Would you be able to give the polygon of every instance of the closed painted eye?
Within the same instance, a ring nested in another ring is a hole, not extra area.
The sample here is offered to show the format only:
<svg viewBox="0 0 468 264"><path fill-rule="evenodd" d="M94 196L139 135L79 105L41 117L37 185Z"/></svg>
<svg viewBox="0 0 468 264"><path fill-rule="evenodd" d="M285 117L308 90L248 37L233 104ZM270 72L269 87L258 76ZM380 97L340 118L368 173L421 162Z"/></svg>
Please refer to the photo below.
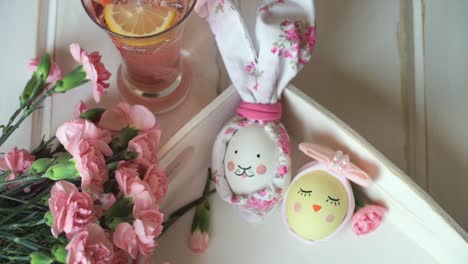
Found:
<svg viewBox="0 0 468 264"><path fill-rule="evenodd" d="M301 188L300 189L297 193L300 195L305 197L306 196L310 197L312 192L312 190L305 190Z"/></svg>
<svg viewBox="0 0 468 264"><path fill-rule="evenodd" d="M339 204L340 206L340 199L338 198L334 198L330 196L328 196L326 202L332 205L338 206Z"/></svg>

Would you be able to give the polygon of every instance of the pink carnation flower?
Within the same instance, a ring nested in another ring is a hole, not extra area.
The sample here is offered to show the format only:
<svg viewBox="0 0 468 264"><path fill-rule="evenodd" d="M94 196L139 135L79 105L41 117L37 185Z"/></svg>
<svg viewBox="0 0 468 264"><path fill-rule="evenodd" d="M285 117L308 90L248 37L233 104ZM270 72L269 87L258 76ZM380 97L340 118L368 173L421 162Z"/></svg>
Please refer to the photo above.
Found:
<svg viewBox="0 0 468 264"><path fill-rule="evenodd" d="M93 211L93 202L89 194L84 192L80 192L75 185L65 181L57 181L51 189L51 196L48 201L50 211L54 219L52 227L52 235L57 238L61 232L65 232L68 237L72 237L75 233L79 232L85 228L87 224L91 222L95 219Z"/></svg>
<svg viewBox="0 0 468 264"><path fill-rule="evenodd" d="M73 57L77 62L82 64L85 71L86 71L87 77L93 84L93 96L96 102L99 102L101 95L105 95L106 93L105 89L109 88L109 84L104 81L108 81L111 75L110 73L101 62L101 55L97 52L88 53L80 47L78 43L74 43L70 45L70 52Z"/></svg>
<svg viewBox="0 0 468 264"><path fill-rule="evenodd" d="M50 70L49 69L49 74L46 80L47 83L54 83L58 80L62 78L61 70L57 64L55 62L51 61ZM32 58L34 59L30 59L27 65L26 69L31 73L36 71L40 62L40 59L36 58Z"/></svg>
<svg viewBox="0 0 468 264"><path fill-rule="evenodd" d="M359 235L363 235L368 234L372 232L377 228L378 228L381 223L382 219L385 214L387 210L386 208L376 205L367 205L358 210L353 216L351 220L352 225L356 234Z"/></svg>
<svg viewBox="0 0 468 264"><path fill-rule="evenodd" d="M157 245L156 243L156 239L161 234L162 230L163 214L155 210L147 210L141 212L134 222L132 227L129 223L120 223L114 234L114 244L118 247L129 253L135 260L139 251L143 256L148 256L152 255Z"/></svg>
<svg viewBox="0 0 468 264"><path fill-rule="evenodd" d="M156 202L159 203L162 201L166 194L168 189L168 180L165 173L164 169L157 165L153 165L148 168L143 180L147 183L154 197Z"/></svg>
<svg viewBox="0 0 468 264"><path fill-rule="evenodd" d="M29 169L34 161L35 157L28 152L28 151L24 149L19 150L15 146L11 151L7 152L4 156L0 157L0 170L6 171L10 170L10 174L7 176L6 180L13 180L21 174Z"/></svg>
<svg viewBox="0 0 468 264"><path fill-rule="evenodd" d="M104 156L98 149L93 146L86 140L82 140L78 146L79 152L73 157L76 161L76 167L81 176L82 184L82 189L87 190L94 192L99 193L103 191L103 185L108 179L108 168Z"/></svg>
<svg viewBox="0 0 468 264"><path fill-rule="evenodd" d="M116 201L116 200L115 196L111 193L102 193L104 194L99 194L96 201L97 203L95 207L95 214L97 218L99 218L104 215L104 213L112 207L112 206Z"/></svg>
<svg viewBox="0 0 468 264"><path fill-rule="evenodd" d="M113 243L120 249L121 249L129 254L135 260L138 254L138 242L137 237L134 230L133 231L133 226L126 222L119 224L116 229L113 236Z"/></svg>
<svg viewBox="0 0 468 264"><path fill-rule="evenodd" d="M125 102L121 102L114 107L105 111L102 115L99 123L99 127L103 128L108 130L117 132L124 128L129 127L137 129L146 131L152 128L156 125L156 119L153 113L143 106L139 105L132 106Z"/></svg>
<svg viewBox="0 0 468 264"><path fill-rule="evenodd" d="M139 242L139 249L140 253L146 256L152 255L157 245L156 243L156 239L161 233L163 229L162 223L163 221L163 214L157 211L153 210L147 210L141 212L138 218L134 220L133 226Z"/></svg>
<svg viewBox="0 0 468 264"><path fill-rule="evenodd" d="M108 145L112 140L110 132L101 129L97 127L91 122L87 120L79 119L74 120L63 124L57 129L56 136L59 141L70 154L74 156L80 155L79 152L79 146L82 140L86 140L90 145L98 150L107 156L112 155L112 150Z"/></svg>
<svg viewBox="0 0 468 264"><path fill-rule="evenodd" d="M138 153L138 155L134 161L137 164L147 168L154 164L158 164L157 153L157 149L159 145L161 133L161 129L157 126L156 126L151 129L141 134L130 140L128 146L128 150Z"/></svg>
<svg viewBox="0 0 468 264"><path fill-rule="evenodd" d="M66 247L67 252L68 251L66 264L83 264L87 263L106 264L113 263L113 245L107 238L103 229L97 224L93 223L87 225L87 228L73 236Z"/></svg>

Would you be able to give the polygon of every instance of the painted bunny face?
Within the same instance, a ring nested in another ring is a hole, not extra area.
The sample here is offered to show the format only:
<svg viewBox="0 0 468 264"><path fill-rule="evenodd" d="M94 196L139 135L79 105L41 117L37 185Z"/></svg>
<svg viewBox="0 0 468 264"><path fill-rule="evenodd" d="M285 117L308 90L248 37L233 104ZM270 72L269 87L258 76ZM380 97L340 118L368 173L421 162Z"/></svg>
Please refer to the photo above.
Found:
<svg viewBox="0 0 468 264"><path fill-rule="evenodd" d="M224 166L226 178L232 190L236 194L250 194L260 190L271 183L279 166L279 157L278 148L276 144L262 127L259 124L255 123L246 127L239 129L229 142L226 151L224 162Z"/></svg>
<svg viewBox="0 0 468 264"><path fill-rule="evenodd" d="M348 208L348 195L346 190L342 183L334 176L323 170L314 170L301 175L291 186L288 192L285 203L285 211L289 227L294 233L307 240L320 240L334 233L344 220L347 214Z"/></svg>

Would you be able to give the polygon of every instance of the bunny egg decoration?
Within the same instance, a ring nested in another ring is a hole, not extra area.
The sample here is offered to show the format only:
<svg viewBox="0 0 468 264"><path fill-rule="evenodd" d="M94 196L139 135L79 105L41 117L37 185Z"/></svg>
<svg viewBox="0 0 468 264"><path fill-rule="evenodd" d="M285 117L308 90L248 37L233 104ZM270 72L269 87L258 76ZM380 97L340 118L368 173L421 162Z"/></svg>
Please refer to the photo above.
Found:
<svg viewBox="0 0 468 264"><path fill-rule="evenodd" d="M314 10L313 0L283 0L265 1L257 11L255 30L255 47L235 5L229 0L199 0L194 8L198 14L206 18L216 38L217 44L229 75L242 100L237 110L237 114L222 128L214 144L212 156L212 164L216 189L223 200L238 207L246 220L254 222L262 220L265 215L273 210L283 197L284 191L288 186L291 178L289 137L281 121L282 106L279 101L282 92L292 79L309 60L315 43Z"/></svg>
<svg viewBox="0 0 468 264"><path fill-rule="evenodd" d="M306 154L316 160L304 166L294 179L286 193L282 208L283 219L288 228L295 237L308 243L314 243L320 241L326 241L341 230L345 225L349 223L355 208L355 203L354 196L350 181L365 187L370 185L371 181L368 175L349 160L349 156L340 151L335 152L330 149L319 145L308 143L303 143L298 147Z"/></svg>

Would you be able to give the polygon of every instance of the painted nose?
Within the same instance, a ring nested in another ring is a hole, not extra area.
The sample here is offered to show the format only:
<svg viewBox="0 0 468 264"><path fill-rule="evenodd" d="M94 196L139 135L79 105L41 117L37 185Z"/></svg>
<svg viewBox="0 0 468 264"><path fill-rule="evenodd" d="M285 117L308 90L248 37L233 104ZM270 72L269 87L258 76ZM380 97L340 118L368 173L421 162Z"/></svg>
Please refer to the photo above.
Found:
<svg viewBox="0 0 468 264"><path fill-rule="evenodd" d="M313 207L314 212L318 212L322 207L320 205L314 204Z"/></svg>

